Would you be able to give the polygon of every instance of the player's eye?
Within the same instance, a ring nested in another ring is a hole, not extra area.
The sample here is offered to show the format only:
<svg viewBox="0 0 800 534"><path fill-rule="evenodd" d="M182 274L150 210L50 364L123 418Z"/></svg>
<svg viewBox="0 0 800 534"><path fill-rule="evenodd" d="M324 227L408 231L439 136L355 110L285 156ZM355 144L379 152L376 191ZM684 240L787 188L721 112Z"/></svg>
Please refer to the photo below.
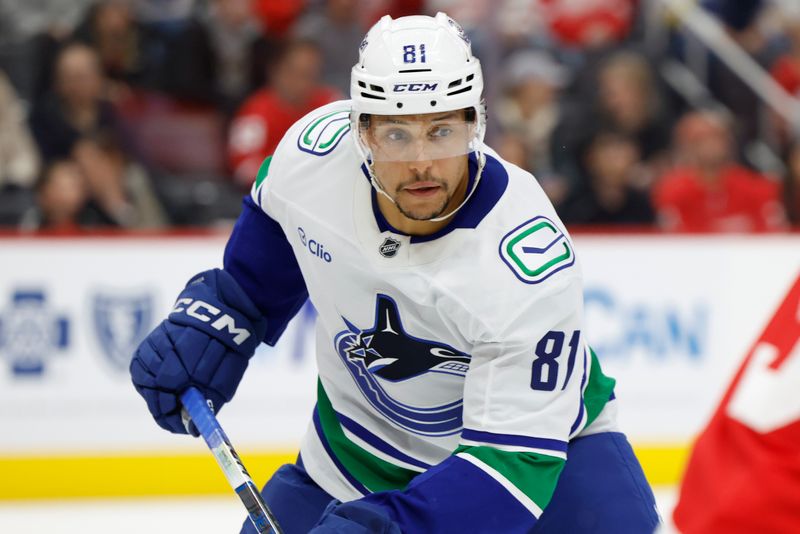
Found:
<svg viewBox="0 0 800 534"><path fill-rule="evenodd" d="M383 138L387 141L394 143L402 143L408 141L410 137L408 133L403 130L399 129L392 129L387 131L383 134Z"/></svg>
<svg viewBox="0 0 800 534"><path fill-rule="evenodd" d="M453 128L446 126L436 126L429 132L429 136L434 139L441 139L445 138L449 136L454 132Z"/></svg>

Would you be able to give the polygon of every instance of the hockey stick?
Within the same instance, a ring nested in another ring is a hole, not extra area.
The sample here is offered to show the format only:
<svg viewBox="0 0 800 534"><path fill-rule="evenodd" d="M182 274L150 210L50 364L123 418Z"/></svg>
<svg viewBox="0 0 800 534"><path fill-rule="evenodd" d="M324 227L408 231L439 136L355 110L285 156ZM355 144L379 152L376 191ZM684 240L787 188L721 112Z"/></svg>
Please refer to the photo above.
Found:
<svg viewBox="0 0 800 534"><path fill-rule="evenodd" d="M262 497L212 411L202 393L194 387L190 387L181 396L181 401L186 411L204 439L219 465L222 469L230 485L237 494L247 510L250 518L258 533L283 534L274 516L265 503Z"/></svg>

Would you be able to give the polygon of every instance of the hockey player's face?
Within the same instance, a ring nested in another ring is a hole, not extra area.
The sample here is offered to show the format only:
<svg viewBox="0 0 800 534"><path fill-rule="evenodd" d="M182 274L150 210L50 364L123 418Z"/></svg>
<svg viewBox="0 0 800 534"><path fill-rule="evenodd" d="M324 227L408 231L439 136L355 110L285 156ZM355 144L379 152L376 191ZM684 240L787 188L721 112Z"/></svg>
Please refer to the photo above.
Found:
<svg viewBox="0 0 800 534"><path fill-rule="evenodd" d="M468 163L467 154L472 132L472 125L464 121L463 112L458 112L404 116L374 116L366 137L373 155L373 169L383 189L394 199L397 209L406 217L413 220L424 221L444 215L460 203L465 193L468 179Z"/></svg>

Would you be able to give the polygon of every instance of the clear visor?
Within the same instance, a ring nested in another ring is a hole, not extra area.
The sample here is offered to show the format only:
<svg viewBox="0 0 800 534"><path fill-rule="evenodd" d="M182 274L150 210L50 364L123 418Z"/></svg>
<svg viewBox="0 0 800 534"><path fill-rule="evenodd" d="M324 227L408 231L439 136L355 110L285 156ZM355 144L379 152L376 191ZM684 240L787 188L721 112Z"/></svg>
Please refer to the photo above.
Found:
<svg viewBox="0 0 800 534"><path fill-rule="evenodd" d="M467 154L475 150L478 143L477 128L475 122L467 122L463 118L419 119L412 117L395 116L390 118L373 116L367 125L361 125L359 129L360 138L367 149L373 162L395 162L424 161L450 158Z"/></svg>

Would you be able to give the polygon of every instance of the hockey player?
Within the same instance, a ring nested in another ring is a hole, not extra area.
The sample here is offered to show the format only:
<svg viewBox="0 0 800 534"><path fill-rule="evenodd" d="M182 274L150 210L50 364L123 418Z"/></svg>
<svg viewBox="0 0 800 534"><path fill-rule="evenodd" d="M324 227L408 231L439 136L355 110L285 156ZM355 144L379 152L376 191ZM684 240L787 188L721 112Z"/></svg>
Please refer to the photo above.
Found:
<svg viewBox="0 0 800 534"><path fill-rule="evenodd" d="M503 161L483 143L482 71L460 26L441 12L434 17L382 18L367 34L352 72L351 100L332 103L309 114L288 131L271 158L265 159L225 250L224 268L205 271L189 281L168 318L139 346L131 365L133 381L160 426L184 434L177 397L189 385L198 386L218 409L232 397L258 343L274 344L308 296L320 314L317 325L318 399L296 464L282 466L265 486L263 496L287 533L651 533L659 522L653 496L629 444L615 422L614 380L604 376L583 332L581 274L573 243L533 176Z"/></svg>

